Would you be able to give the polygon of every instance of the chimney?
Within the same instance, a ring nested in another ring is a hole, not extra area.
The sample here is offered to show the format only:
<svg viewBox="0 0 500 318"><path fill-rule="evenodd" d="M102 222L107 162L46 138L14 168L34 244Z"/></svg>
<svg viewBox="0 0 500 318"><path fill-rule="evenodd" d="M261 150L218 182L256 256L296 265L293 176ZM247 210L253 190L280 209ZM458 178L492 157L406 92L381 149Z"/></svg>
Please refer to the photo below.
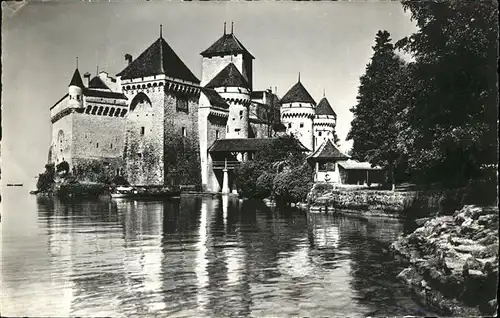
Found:
<svg viewBox="0 0 500 318"><path fill-rule="evenodd" d="M84 78L88 79L87 80L87 87L90 87L90 80L91 74L88 72L87 71L84 75Z"/></svg>
<svg viewBox="0 0 500 318"><path fill-rule="evenodd" d="M131 55L127 53L126 55L125 53L125 59L129 65L132 61L132 55Z"/></svg>

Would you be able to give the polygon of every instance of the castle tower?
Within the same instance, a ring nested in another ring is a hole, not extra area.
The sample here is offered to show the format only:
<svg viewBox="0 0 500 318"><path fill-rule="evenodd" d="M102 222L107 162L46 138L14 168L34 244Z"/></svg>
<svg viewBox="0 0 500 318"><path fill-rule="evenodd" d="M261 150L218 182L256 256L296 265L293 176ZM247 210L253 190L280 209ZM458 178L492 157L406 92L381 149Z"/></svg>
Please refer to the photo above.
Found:
<svg viewBox="0 0 500 318"><path fill-rule="evenodd" d="M214 89L229 105L229 116L226 128L226 138L248 138L249 122L249 110L248 110L250 103L250 89L249 85L244 77L233 63L230 63L213 78L205 87Z"/></svg>
<svg viewBox="0 0 500 318"><path fill-rule="evenodd" d="M118 74L123 91L129 101L129 111L126 121L125 144L124 157L126 164L126 173L130 183L136 185L177 185L181 179L188 184L199 184L200 178L198 135L198 117L199 81L163 38L160 30L160 37L122 71Z"/></svg>
<svg viewBox="0 0 500 318"><path fill-rule="evenodd" d="M313 123L314 127L314 138L315 150L320 146L321 146L326 139L330 139L335 142L334 138L334 134L336 125L336 121L337 115L336 115L326 97L323 97L318 104L316 108L316 112Z"/></svg>
<svg viewBox="0 0 500 318"><path fill-rule="evenodd" d="M231 33L226 33L226 26L224 23L224 35L220 38L207 49L201 53L202 57L202 75L201 86L205 86L209 82L222 70L229 64L234 64L238 70L243 76L248 84L249 89L252 90L253 85L252 74L252 66L254 57L249 52L233 34L233 26L231 26Z"/></svg>
<svg viewBox="0 0 500 318"><path fill-rule="evenodd" d="M300 75L298 82L285 94L281 100L281 122L285 125L287 134L293 134L306 147L311 151L314 151L313 121L315 114L315 107L316 103L300 81Z"/></svg>
<svg viewBox="0 0 500 318"><path fill-rule="evenodd" d="M84 85L79 71L78 68L76 68L73 75L69 85L68 88L68 106L71 108L79 108L83 106L83 93Z"/></svg>

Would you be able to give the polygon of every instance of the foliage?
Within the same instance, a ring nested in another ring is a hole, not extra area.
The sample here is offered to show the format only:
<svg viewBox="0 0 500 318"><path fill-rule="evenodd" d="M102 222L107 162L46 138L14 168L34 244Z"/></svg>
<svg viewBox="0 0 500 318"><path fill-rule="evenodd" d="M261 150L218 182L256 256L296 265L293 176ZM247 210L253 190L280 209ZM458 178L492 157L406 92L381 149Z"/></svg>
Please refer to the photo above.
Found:
<svg viewBox="0 0 500 318"><path fill-rule="evenodd" d="M396 45L415 57L410 76L412 86L400 93L401 99L406 102L400 138L402 149L408 158L409 169L417 176L419 181L428 183L438 181L449 187L462 186L472 179L481 178L481 165L497 163L497 60L498 12L497 3L492 1L463 1L452 0L444 2L427 2L402 1L403 7L411 12L412 19L416 21L419 31L410 36L399 41Z"/></svg>
<svg viewBox="0 0 500 318"><path fill-rule="evenodd" d="M272 144L257 151L253 160L243 162L235 171L239 194L244 197L262 198L269 197L273 197L282 202L287 203L304 201L311 187L313 178L312 171L305 162L306 157L304 153L296 149L297 141L294 137L288 136L283 136L273 140Z"/></svg>
<svg viewBox="0 0 500 318"><path fill-rule="evenodd" d="M49 191L52 187L54 183L55 172L55 168L53 164L46 164L44 173L40 174L39 175L36 187L38 191L44 192Z"/></svg>
<svg viewBox="0 0 500 318"><path fill-rule="evenodd" d="M398 93L405 88L407 73L407 66L396 54L388 32L380 31L376 34L374 52L371 62L367 65L366 72L360 79L361 83L358 91L357 103L351 110L354 116L347 139L353 139L352 155L362 161L368 161L374 165L378 165L388 168L399 166L403 159L398 148L397 138L399 133L397 120L403 108L397 99Z"/></svg>
<svg viewBox="0 0 500 318"><path fill-rule="evenodd" d="M354 119L347 139L353 139L353 155L359 159L386 166L394 165L408 174L414 182L427 185L438 183L447 188L455 188L473 184L487 187L492 194L496 187L489 174L484 172L486 167L497 164L498 159L497 128L498 123L497 104L497 68L498 4L492 1L417 1L403 0L402 4L404 9L409 12L419 28L417 32L396 42L395 48L412 55L413 61L408 64L402 63L395 54L387 32L377 33L374 55L361 80L357 105L353 107Z"/></svg>
<svg viewBox="0 0 500 318"><path fill-rule="evenodd" d="M306 198L313 184L313 173L312 168L305 162L301 165L285 169L276 175L274 179L274 185L273 190L276 197L280 202L289 202L293 203L306 201Z"/></svg>

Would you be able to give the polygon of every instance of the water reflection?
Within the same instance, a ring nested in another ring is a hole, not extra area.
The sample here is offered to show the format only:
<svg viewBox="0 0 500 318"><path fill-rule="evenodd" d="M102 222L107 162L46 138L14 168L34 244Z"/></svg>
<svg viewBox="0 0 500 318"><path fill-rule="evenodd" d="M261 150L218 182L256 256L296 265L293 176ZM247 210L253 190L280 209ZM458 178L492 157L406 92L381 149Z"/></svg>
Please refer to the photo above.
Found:
<svg viewBox="0 0 500 318"><path fill-rule="evenodd" d="M398 267L383 251L402 232L401 224L378 221L367 221L321 214L307 214L297 210L277 211L257 202L239 200L229 196L214 198L184 197L180 200L154 201L112 200L108 199L65 202L49 198L36 198L31 196L24 207L26 214L9 213L14 204L5 204L2 226L10 226L2 235L2 277L4 314L12 316L26 315L61 316L182 316L186 317L229 316L347 316L425 314L405 292L405 288L394 280ZM37 239L21 240L18 232L27 231Z"/></svg>

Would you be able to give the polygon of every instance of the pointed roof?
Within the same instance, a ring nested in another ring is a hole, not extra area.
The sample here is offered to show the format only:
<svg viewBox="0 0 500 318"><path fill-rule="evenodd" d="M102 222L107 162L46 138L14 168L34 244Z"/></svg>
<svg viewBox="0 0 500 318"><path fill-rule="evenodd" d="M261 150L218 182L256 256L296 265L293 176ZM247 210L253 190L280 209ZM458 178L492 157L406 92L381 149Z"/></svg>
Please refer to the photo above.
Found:
<svg viewBox="0 0 500 318"><path fill-rule="evenodd" d="M89 84L89 88L100 89L105 89L109 90L110 89L102 80L99 76L95 76L94 78L90 80Z"/></svg>
<svg viewBox="0 0 500 318"><path fill-rule="evenodd" d="M215 90L210 88L203 87L202 86L201 91L207 98L212 106L216 106L222 108L227 109L230 107L227 103Z"/></svg>
<svg viewBox="0 0 500 318"><path fill-rule="evenodd" d="M160 37L137 58L127 66L124 70L116 75L120 76L124 79L129 79L162 74L171 77L196 83L201 83L198 79L184 63L162 37Z"/></svg>
<svg viewBox="0 0 500 318"><path fill-rule="evenodd" d="M254 58L249 52L242 44L234 35L233 32L229 34L225 34L214 43L207 49L200 53L204 57L208 57L218 55L222 55L237 54L239 53L248 54L253 60Z"/></svg>
<svg viewBox="0 0 500 318"><path fill-rule="evenodd" d="M316 115L330 115L336 117L337 117L336 113L335 113L330 104L326 98L327 97L323 97L318 104L316 108Z"/></svg>
<svg viewBox="0 0 500 318"><path fill-rule="evenodd" d="M350 157L342 152L332 141L331 139L326 139L323 143L309 158L320 159L331 159L342 160L349 159Z"/></svg>
<svg viewBox="0 0 500 318"><path fill-rule="evenodd" d="M315 104L314 100L299 80L283 97L280 102L283 103L302 102Z"/></svg>
<svg viewBox="0 0 500 318"><path fill-rule="evenodd" d="M209 83L204 86L208 88L223 87L240 87L249 89L249 84L234 64L230 63L213 78Z"/></svg>
<svg viewBox="0 0 500 318"><path fill-rule="evenodd" d="M76 68L73 75L71 80L69 86L76 86L82 88L84 88L84 85L79 71L78 68Z"/></svg>

